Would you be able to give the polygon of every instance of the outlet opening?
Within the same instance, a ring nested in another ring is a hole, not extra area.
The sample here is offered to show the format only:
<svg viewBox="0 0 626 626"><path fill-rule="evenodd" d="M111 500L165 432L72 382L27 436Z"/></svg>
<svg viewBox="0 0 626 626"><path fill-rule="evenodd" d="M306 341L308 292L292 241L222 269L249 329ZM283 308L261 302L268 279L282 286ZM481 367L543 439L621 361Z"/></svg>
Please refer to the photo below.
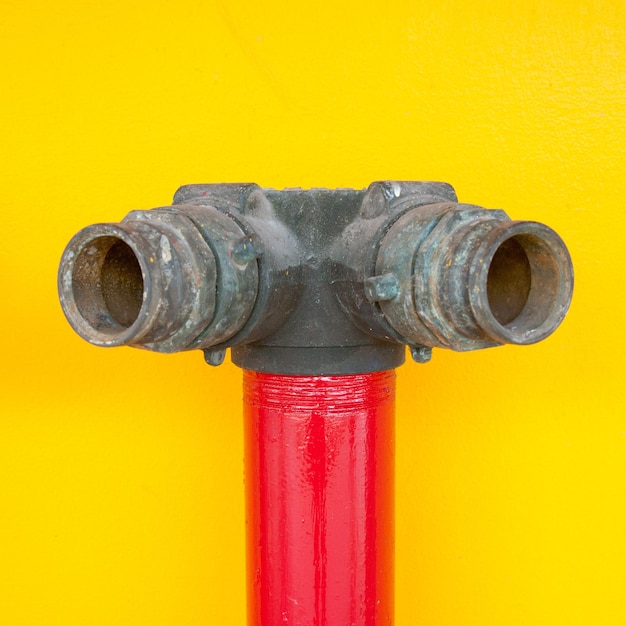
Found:
<svg viewBox="0 0 626 626"><path fill-rule="evenodd" d="M506 326L515 320L522 312L527 304L531 290L532 278L531 264L523 245L516 237L512 237L501 244L495 253L490 264L487 279L487 294L491 313L501 325Z"/></svg>
<svg viewBox="0 0 626 626"><path fill-rule="evenodd" d="M116 333L129 328L134 324L139 316L143 303L144 280L140 263L132 249L127 243L116 237L110 236L102 236L91 240L79 253L75 263L72 282L73 296L79 312L92 327L100 332Z"/></svg>

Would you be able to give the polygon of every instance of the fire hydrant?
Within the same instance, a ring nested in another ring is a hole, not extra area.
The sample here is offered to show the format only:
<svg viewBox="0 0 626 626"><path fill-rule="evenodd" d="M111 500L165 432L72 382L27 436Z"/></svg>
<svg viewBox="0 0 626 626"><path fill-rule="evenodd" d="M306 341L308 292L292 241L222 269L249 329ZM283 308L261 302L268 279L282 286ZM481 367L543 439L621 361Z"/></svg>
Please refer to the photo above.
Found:
<svg viewBox="0 0 626 626"><path fill-rule="evenodd" d="M163 352L202 349L207 363L219 366L230 347L233 361L244 369L248 619L250 626L380 626L393 623L394 495L394 369L404 362L406 345L417 363L429 361L433 347L465 351L511 343L523 345L541 341L556 329L567 312L573 288L573 269L566 247L555 231L537 222L511 221L504 212L459 203L452 187L446 183L382 181L365 190L289 189L278 191L251 184L191 185L179 189L171 206L131 213L119 223L90 225L72 238L61 259L58 290L65 315L77 334L98 347L127 345Z"/></svg>

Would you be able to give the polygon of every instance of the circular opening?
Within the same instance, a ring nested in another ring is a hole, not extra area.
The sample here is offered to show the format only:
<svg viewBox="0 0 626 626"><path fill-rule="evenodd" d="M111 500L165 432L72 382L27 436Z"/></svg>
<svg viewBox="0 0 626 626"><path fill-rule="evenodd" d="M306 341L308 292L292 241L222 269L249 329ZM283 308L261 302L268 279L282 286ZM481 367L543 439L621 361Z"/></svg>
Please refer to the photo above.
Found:
<svg viewBox="0 0 626 626"><path fill-rule="evenodd" d="M101 332L115 333L132 326L138 318L143 302L144 282L141 267L135 254L129 245L117 237L103 236L89 241L77 256L72 279L72 289L75 302L80 313L93 328Z"/></svg>
<svg viewBox="0 0 626 626"><path fill-rule="evenodd" d="M501 239L491 256L491 260L481 273L483 289L478 285L476 305L472 307L479 322L492 338L504 343L527 344L534 343L546 337L558 327L568 307L572 290L572 271L568 253L563 243L553 231L540 224L522 222L506 228L511 236Z"/></svg>
<svg viewBox="0 0 626 626"><path fill-rule="evenodd" d="M522 244L518 241L516 237L512 237L501 244L493 256L489 269L487 279L487 295L491 312L498 322L504 326L510 323L518 317L526 305L530 294L532 273L530 262Z"/></svg>

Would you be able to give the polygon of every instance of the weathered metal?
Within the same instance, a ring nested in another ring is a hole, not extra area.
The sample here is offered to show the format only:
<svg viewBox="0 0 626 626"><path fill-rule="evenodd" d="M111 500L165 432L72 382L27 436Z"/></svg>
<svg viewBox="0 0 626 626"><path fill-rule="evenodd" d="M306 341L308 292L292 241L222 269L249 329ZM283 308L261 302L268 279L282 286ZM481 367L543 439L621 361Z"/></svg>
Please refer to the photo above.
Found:
<svg viewBox="0 0 626 626"><path fill-rule="evenodd" d="M270 216L249 215L248 219L228 210L228 204L224 201L219 207L196 205L176 205L145 211L132 211L120 224L97 224L80 231L67 246L59 270L59 291L62 306L71 325L87 341L100 346L128 345L163 352L172 352L197 348L209 350L235 336L251 319L259 300L260 284L272 293L274 309L264 317L265 328L272 329L276 319L280 321L294 298L293 279L298 273L297 250L288 233ZM261 243L257 230L266 234ZM271 228L264 229L264 222L271 222ZM261 264L257 260L261 255L267 260Z"/></svg>
<svg viewBox="0 0 626 626"><path fill-rule="evenodd" d="M543 339L558 327L570 303L573 281L572 263L563 241L549 227L533 222L511 221L504 212L458 203L454 190L447 183L375 182L367 190L288 189L279 191L246 184L184 186L176 193L173 206L131 213L118 224L98 224L84 229L68 244L59 269L59 291L64 312L74 328L84 339L101 346L129 345L164 352L202 348L208 363L219 364L230 346L235 364L257 371L288 374L346 374L390 369L403 363L405 344L417 362L428 361L432 347L469 350L508 343L527 344Z"/></svg>
<svg viewBox="0 0 626 626"><path fill-rule="evenodd" d="M370 331L409 344L415 352L422 348L441 347L464 351L506 344L531 344L543 339L556 329L564 317L570 303L573 281L571 261L564 243L554 231L537 222L513 221L503 212L455 202L421 203L411 183L397 188L381 214L355 222L343 233L338 246L339 250L349 249L348 257L354 270L352 282L337 293L357 323L367 318ZM377 229L373 234L369 221L375 221ZM365 267L365 281L359 278Z"/></svg>

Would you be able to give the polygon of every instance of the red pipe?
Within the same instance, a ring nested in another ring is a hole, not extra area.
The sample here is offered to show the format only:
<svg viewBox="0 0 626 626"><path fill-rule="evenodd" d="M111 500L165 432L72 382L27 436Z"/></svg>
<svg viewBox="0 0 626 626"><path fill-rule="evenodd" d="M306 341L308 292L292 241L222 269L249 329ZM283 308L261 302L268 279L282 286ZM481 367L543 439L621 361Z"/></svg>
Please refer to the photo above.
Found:
<svg viewBox="0 0 626 626"><path fill-rule="evenodd" d="M248 590L248 626L388 626L393 623L394 529L394 421L395 371L343 376L283 376L244 371L245 459Z"/></svg>

